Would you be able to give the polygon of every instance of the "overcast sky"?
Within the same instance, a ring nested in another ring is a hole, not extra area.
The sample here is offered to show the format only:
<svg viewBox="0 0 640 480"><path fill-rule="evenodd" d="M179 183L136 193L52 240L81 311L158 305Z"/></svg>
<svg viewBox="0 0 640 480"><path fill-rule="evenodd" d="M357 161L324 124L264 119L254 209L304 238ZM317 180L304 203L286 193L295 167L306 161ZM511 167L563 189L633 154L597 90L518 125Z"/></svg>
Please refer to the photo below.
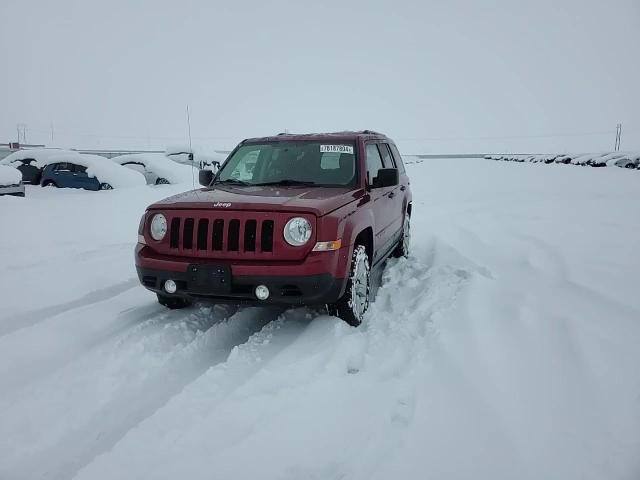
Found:
<svg viewBox="0 0 640 480"><path fill-rule="evenodd" d="M244 137L266 135L281 131L301 132L372 128L395 138L404 153L483 151L587 151L612 149L617 122L623 123L622 147L640 149L640 0L541 0L519 1L476 0L359 2L247 1L52 1L0 0L2 72L0 76L0 142L16 140L16 123L25 124L28 142L51 143L51 129L55 144L88 148L163 148L166 144L187 143L185 105L190 105L193 144L228 149Z"/></svg>

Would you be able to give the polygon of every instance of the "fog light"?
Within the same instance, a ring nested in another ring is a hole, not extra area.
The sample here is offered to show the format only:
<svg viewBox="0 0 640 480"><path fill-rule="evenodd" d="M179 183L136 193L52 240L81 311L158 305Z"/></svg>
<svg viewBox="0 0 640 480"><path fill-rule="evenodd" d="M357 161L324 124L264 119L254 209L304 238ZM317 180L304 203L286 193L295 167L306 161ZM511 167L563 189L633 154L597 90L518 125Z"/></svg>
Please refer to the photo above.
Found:
<svg viewBox="0 0 640 480"><path fill-rule="evenodd" d="M267 299L269 297L270 293L270 292L267 286L263 285L260 285L255 288L255 294L258 299L263 301Z"/></svg>
<svg viewBox="0 0 640 480"><path fill-rule="evenodd" d="M170 280L166 280L164 284L164 288L166 292L172 294L176 292L177 290L177 286L175 282L173 280L169 279Z"/></svg>

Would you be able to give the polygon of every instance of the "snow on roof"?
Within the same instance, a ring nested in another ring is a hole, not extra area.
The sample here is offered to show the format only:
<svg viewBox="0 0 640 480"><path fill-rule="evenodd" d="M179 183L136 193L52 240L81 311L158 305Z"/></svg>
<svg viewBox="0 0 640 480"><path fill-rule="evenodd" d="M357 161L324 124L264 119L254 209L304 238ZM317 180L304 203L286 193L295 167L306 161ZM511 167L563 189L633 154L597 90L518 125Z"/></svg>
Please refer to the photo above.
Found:
<svg viewBox="0 0 640 480"><path fill-rule="evenodd" d="M171 183L189 183L193 181L194 173L191 166L178 163L170 159L163 154L155 153L142 153L138 154L129 154L117 156L112 158L113 161L121 165L128 162L140 163L144 165L145 169L167 180Z"/></svg>
<svg viewBox="0 0 640 480"><path fill-rule="evenodd" d="M146 181L143 175L140 173L119 165L111 160L101 156L89 154L80 154L76 152L67 152L63 154L53 155L41 162L43 167L50 164L57 163L71 163L83 166L87 168L87 174L91 177L95 177L100 183L109 183L112 187L117 188L129 187L146 185Z"/></svg>
<svg viewBox="0 0 640 480"><path fill-rule="evenodd" d="M38 167L44 167L47 160L53 156L64 154L74 154L75 152L69 150L50 148L39 148L37 149L23 149L12 153L0 161L0 165L7 165L27 159L35 159L35 162L31 165Z"/></svg>
<svg viewBox="0 0 640 480"><path fill-rule="evenodd" d="M21 183L22 179L22 173L17 169L10 166L4 165L0 165L0 186L17 185Z"/></svg>

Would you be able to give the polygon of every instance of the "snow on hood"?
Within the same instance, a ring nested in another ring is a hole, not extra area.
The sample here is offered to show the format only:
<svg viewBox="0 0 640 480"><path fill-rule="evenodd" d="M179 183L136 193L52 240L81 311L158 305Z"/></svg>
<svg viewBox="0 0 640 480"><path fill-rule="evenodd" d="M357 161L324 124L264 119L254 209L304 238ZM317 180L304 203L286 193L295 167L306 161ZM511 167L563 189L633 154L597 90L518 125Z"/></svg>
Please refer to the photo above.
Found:
<svg viewBox="0 0 640 480"><path fill-rule="evenodd" d="M50 148L41 148L37 149L23 149L12 153L0 161L0 165L10 165L17 166L16 163L25 159L35 159L35 162L32 162L31 165L42 168L47 164L48 159L55 156L70 154L77 154L77 153L69 150Z"/></svg>
<svg viewBox="0 0 640 480"><path fill-rule="evenodd" d="M140 186L146 185L146 179L142 174L122 166L102 156L87 154L81 154L74 152L67 152L69 153L50 156L43 163L43 167L50 164L62 162L72 163L83 166L87 168L87 173L90 177L94 177L101 183L109 183L112 187L117 188Z"/></svg>
<svg viewBox="0 0 640 480"><path fill-rule="evenodd" d="M15 185L20 184L22 180L22 173L18 170L10 166L4 165L0 165L0 186Z"/></svg>
<svg viewBox="0 0 640 480"><path fill-rule="evenodd" d="M117 156L112 158L113 161L121 165L127 162L135 162L143 164L146 170L155 174L159 177L164 178L173 184L182 183L192 183L194 176L197 177L197 172L193 172L191 166L186 165L175 162L163 154L159 153L141 153L139 154L129 154Z"/></svg>

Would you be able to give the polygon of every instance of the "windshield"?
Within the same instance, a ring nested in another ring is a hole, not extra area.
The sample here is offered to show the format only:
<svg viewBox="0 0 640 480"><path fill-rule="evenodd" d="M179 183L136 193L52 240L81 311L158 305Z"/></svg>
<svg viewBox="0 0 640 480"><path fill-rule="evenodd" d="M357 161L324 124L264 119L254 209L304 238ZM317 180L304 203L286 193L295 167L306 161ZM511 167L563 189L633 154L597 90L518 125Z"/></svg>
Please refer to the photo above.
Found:
<svg viewBox="0 0 640 480"><path fill-rule="evenodd" d="M314 185L344 187L354 185L357 178L354 144L331 144L327 142L274 142L270 143L244 145L237 149L224 165L217 178L217 182L224 182L254 185L274 184L289 185Z"/></svg>

